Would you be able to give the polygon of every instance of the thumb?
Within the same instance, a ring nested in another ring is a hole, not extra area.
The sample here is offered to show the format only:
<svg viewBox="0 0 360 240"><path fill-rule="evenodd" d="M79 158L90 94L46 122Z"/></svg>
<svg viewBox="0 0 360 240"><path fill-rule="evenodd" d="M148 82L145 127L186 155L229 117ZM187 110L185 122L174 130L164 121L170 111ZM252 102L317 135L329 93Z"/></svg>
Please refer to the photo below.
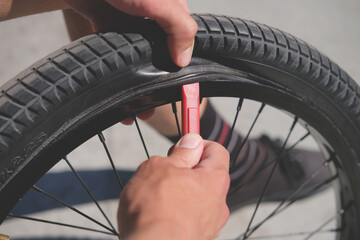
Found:
<svg viewBox="0 0 360 240"><path fill-rule="evenodd" d="M204 148L204 144L203 140L200 135L194 133L190 133L183 136L169 151L168 156L170 159L171 163L178 167L187 168L192 168L198 164L201 158Z"/></svg>

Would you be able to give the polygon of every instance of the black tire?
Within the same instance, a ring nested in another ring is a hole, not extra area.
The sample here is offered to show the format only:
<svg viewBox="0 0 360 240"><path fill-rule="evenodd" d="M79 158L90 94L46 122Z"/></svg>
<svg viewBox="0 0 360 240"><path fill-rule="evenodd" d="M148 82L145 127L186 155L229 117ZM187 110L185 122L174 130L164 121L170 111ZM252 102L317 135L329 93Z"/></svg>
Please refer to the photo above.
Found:
<svg viewBox="0 0 360 240"><path fill-rule="evenodd" d="M360 177L360 89L348 75L324 55L309 45L290 35L269 27L252 22L223 16L201 15L193 15L199 26L195 41L194 58L189 66L181 70L170 64L168 55L164 48L163 33L150 21L144 20L137 26L132 26L131 33L124 34L116 32L94 34L83 38L70 44L41 60L1 87L0 105L0 220L4 219L15 204L33 184L57 162L73 149L100 131L122 120L144 110L163 104L180 99L179 85L192 82L200 82L202 96L239 96L260 101L285 110L299 117L304 123L308 124L321 144L336 154L335 164L340 180L340 208L350 209L351 214L342 214L340 222L342 227L338 239L360 239L360 190L358 186Z"/></svg>

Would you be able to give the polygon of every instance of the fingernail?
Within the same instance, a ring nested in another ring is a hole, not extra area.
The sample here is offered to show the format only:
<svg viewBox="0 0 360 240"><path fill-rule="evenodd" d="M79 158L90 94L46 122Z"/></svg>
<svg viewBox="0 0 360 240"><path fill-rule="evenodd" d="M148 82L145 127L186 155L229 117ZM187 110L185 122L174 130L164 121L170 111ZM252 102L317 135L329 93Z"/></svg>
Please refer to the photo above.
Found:
<svg viewBox="0 0 360 240"><path fill-rule="evenodd" d="M179 147L184 148L192 149L197 147L200 143L202 140L201 136L197 134L193 133L189 133L182 137L176 145Z"/></svg>
<svg viewBox="0 0 360 240"><path fill-rule="evenodd" d="M191 46L185 50L180 54L179 59L179 64L182 66L180 67L184 67L186 66L190 63L192 55L192 51L193 47Z"/></svg>

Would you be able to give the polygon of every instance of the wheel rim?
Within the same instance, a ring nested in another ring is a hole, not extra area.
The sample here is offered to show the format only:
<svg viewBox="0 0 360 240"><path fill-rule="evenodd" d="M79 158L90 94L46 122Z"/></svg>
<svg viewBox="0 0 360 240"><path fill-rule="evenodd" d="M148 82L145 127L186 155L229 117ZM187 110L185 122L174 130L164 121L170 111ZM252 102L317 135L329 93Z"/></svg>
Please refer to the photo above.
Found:
<svg viewBox="0 0 360 240"><path fill-rule="evenodd" d="M216 96L220 96L243 97L260 101L268 104L280 106L280 108L292 113L304 120L302 125L306 125L308 121L313 125L319 125L318 120L310 120L306 119L307 113L301 112L301 106L299 112L294 111L292 107L295 101L298 105L305 104L302 99L288 93L277 86L269 84L263 84L261 79L239 72L235 74L231 72L226 76L227 71L218 71L213 69L213 72L199 73L193 72L179 77L179 73L166 78L167 84L161 81L157 84L153 85L142 92L137 93L144 96L136 99L126 98L119 98L115 101L110 101L101 104L85 114L82 113L82 119L68 125L68 129L72 130L73 134L62 136L60 140L56 142L57 147L53 145L48 152L66 153L92 135L117 122L129 116L132 116L139 112L167 102L179 100L179 90L178 86L188 82L197 81L201 82L201 88L203 93L203 97ZM352 226L357 226L357 218L351 214L344 214L340 211L341 217L339 223L341 227L341 239L349 239L345 236L352 236ZM337 196L340 210L347 208L349 204L354 198L351 193ZM334 143L330 144L322 138L319 132L312 128L309 130L317 139L320 144L327 147L334 145L337 141L332 139ZM346 175L339 173L340 180L338 185L341 189L352 188ZM82 135L70 145L60 147L66 141L74 135L78 135ZM84 129L89 129L89 126L93 126L94 122L101 122L100 127L99 125L90 132L83 134ZM54 162L48 161L49 166L43 166L44 173ZM338 164L343 164L339 157L331 168ZM110 115L112 120L102 121L109 118ZM254 91L258 98L254 99ZM80 121L81 125L74 128L74 125L79 125ZM125 114L125 110L132 109ZM347 223L345 229L343 222ZM48 158L47 154L42 158ZM179 83L174 84L175 80ZM150 92L152 96L147 95ZM341 193L340 189L337 193ZM127 102L120 104L123 101Z"/></svg>

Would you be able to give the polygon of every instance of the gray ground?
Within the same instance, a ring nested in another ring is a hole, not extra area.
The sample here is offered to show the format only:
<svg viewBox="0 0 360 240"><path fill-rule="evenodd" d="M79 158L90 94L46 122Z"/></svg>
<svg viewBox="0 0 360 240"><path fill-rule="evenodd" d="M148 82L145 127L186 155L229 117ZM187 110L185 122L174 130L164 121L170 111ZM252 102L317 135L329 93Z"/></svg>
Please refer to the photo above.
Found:
<svg viewBox="0 0 360 240"><path fill-rule="evenodd" d="M189 0L191 11L201 13L213 13L237 16L266 24L288 32L308 42L323 52L336 62L360 84L360 49L358 45L360 41L360 0L306 0L300 1L278 0L269 0L265 1L253 0ZM69 42L60 11L27 17L0 23L0 84L2 84L22 70L41 58ZM325 213L330 211L333 207L333 197L331 191L326 191L316 198L309 199L301 203L299 207L285 213L285 217L276 224L277 227L264 227L263 234L278 228L290 230L302 225L306 231L316 228L316 226L308 224L308 220L292 223L303 212L311 214L311 218L325 219L329 217ZM118 163L127 168L134 167L139 162L145 158L143 153L135 143L139 142L134 129L117 126L116 128L105 133L108 139L113 140L110 147L116 157L120 159L135 159L130 162L125 161ZM34 230L41 233L46 230L51 229L51 234L57 235L58 231L64 234L64 230L16 222L0 227L0 233L9 233L13 236L23 236ZM93 139L85 148L88 155L80 155L77 151L72 154L73 159L87 159L87 164L77 163L80 167L90 169L107 167L95 160L104 157L102 150L97 150ZM248 207L232 217L232 221L227 227L223 238L231 238L233 232L245 227L242 223L246 221L253 207ZM145 129L145 137L150 135L153 141L162 144L150 144L151 154L165 154L169 143L143 124ZM271 131L281 127L274 123L288 124L283 116L273 117L270 110L266 121L261 122L267 133L277 135ZM57 210L45 213L51 218L55 216L59 219L68 219L70 215ZM110 201L105 204L107 211L114 215L116 201ZM221 101L217 105L222 104L222 114L232 113L234 103L229 104L229 108L224 108ZM259 217L272 209L275 205L268 205L263 208ZM96 215L96 211L82 204L81 208ZM245 110L243 116L244 126L249 121ZM125 146L128 151L124 153L119 146ZM305 146L311 148L313 143L309 141ZM325 207L325 211L317 213L316 210ZM256 104L250 103L248 109L253 108ZM61 171L64 166L59 166L56 171ZM324 236L324 238L319 237L315 239L329 239ZM117 133L123 130L121 137ZM24 231L19 232L19 225ZM302 130L300 129L297 134L300 135ZM66 234L74 234L67 231Z"/></svg>

